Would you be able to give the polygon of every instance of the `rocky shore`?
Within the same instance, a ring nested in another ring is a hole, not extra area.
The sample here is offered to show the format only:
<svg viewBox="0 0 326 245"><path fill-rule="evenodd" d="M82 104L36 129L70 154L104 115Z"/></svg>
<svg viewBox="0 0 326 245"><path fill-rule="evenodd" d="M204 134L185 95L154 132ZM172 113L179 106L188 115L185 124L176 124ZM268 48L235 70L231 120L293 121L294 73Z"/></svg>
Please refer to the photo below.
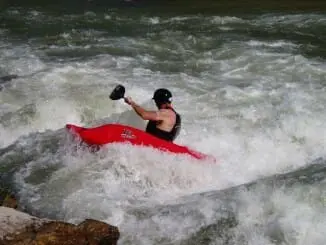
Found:
<svg viewBox="0 0 326 245"><path fill-rule="evenodd" d="M81 245L116 245L120 235L118 228L103 222L91 219L87 219L77 225L61 221L52 220L35 217L23 212L19 211L19 204L13 195L8 191L0 187L0 245Z"/></svg>

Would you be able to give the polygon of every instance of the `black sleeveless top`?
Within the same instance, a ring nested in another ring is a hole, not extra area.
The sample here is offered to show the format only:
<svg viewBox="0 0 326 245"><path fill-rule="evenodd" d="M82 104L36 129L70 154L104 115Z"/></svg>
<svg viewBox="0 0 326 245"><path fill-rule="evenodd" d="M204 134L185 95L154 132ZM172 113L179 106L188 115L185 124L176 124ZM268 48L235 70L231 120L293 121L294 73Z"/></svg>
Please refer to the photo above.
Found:
<svg viewBox="0 0 326 245"><path fill-rule="evenodd" d="M170 132L161 130L156 127L158 122L156 121L149 121L146 128L146 132L159 138L167 141L171 141L171 142L179 135L181 127L181 118L179 114L174 110L171 108L176 115L176 121L174 126Z"/></svg>

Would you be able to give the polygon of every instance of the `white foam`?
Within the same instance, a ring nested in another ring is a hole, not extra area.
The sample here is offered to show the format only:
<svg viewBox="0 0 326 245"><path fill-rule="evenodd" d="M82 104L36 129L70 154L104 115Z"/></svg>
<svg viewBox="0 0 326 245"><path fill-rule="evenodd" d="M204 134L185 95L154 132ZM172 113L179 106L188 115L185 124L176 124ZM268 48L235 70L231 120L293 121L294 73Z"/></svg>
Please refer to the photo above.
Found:
<svg viewBox="0 0 326 245"><path fill-rule="evenodd" d="M265 42L252 40L248 42L247 42L249 46L258 47L262 46L263 47L273 47L271 48L285 47L290 48L298 46L292 43L280 40L281 41Z"/></svg>
<svg viewBox="0 0 326 245"><path fill-rule="evenodd" d="M259 18L258 19L256 24L259 25L278 25L282 24L287 27L294 25L295 29L305 27L309 27L314 24L318 23L319 24L326 24L326 20L323 14L298 14L282 15L278 16L267 14L268 15L263 15Z"/></svg>
<svg viewBox="0 0 326 245"><path fill-rule="evenodd" d="M161 22L159 17L155 17L147 18L148 17L144 18L143 16L142 21L143 21L153 25L161 24L159 23Z"/></svg>
<svg viewBox="0 0 326 245"><path fill-rule="evenodd" d="M214 16L213 18L212 16L211 22L214 24L218 24L223 25L231 23L242 23L246 22L245 20L237 17L231 16L222 16L224 17L218 16Z"/></svg>
<svg viewBox="0 0 326 245"><path fill-rule="evenodd" d="M301 189L302 187L291 189L291 193L287 193L279 189L272 189L272 187L265 189L262 185L255 190L243 192L241 196L242 204L239 210L239 224L236 229L236 234L239 238L245 234L247 240L252 241L252 244L261 244L261 239L268 239L262 244L274 244L273 241L284 242L291 244L306 244L308 241L314 244L323 244L325 241L322 231L326 224L324 208L325 202L320 206L320 200L318 200L321 190L315 186L309 186L309 191ZM264 194L266 191L270 193L268 197Z"/></svg>
<svg viewBox="0 0 326 245"><path fill-rule="evenodd" d="M13 74L24 75L31 74L35 72L43 70L46 66L37 55L32 52L31 48L26 45L16 47L13 49L9 47L0 50L0 59L1 63L0 67L9 74Z"/></svg>

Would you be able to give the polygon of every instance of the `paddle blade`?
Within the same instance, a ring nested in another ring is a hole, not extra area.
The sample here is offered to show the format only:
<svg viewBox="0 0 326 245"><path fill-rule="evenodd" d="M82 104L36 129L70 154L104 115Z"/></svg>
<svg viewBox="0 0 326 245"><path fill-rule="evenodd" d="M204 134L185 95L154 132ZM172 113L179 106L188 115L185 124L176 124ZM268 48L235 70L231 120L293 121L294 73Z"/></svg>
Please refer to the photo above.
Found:
<svg viewBox="0 0 326 245"><path fill-rule="evenodd" d="M110 99L114 100L118 100L124 98L125 92L125 87L122 85L117 85L111 93L109 97L110 97Z"/></svg>

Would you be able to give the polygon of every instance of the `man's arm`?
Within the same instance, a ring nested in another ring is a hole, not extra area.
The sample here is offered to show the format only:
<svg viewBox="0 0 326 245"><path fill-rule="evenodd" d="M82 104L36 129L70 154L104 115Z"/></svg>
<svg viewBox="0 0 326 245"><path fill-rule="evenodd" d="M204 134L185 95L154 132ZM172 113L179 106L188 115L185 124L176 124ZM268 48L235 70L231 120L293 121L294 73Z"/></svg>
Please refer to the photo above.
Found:
<svg viewBox="0 0 326 245"><path fill-rule="evenodd" d="M146 110L137 104L129 97L127 98L125 98L125 102L130 105L134 110L141 118L145 120L149 120L158 121L163 120L161 113L153 111L150 111Z"/></svg>

